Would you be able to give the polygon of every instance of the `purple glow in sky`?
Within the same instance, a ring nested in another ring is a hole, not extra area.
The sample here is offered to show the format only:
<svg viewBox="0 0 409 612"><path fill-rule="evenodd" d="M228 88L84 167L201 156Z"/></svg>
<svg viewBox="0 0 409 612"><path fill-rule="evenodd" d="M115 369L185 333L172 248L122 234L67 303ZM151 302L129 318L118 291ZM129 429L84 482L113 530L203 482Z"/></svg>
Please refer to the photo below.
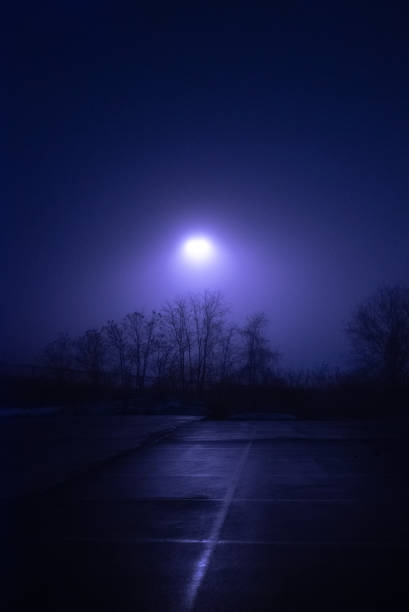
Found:
<svg viewBox="0 0 409 612"><path fill-rule="evenodd" d="M227 287L234 274L234 270L232 258L234 250L231 244L229 249L229 235L221 230L205 231L192 231L186 230L182 232L175 227L175 234L174 243L167 251L165 245L160 250L158 255L158 267L167 269L166 280L168 294L175 293L183 293L191 291L199 291L209 288L216 288L220 290Z"/></svg>
<svg viewBox="0 0 409 612"><path fill-rule="evenodd" d="M407 282L409 256L408 155L407 20L401 12L357 1L351 9L343 3L298 3L295 11L288 3L241 4L212 8L176 11L170 2L159 10L133 2L125 12L99 2L98 14L86 2L79 12L74 3L50 3L40 12L35 4L16 16L15 27L8 27L12 102L7 123L12 131L9 168L4 174L5 200L0 227L1 276L0 323L0 360L28 361L61 331L77 334L138 309L158 309L178 295L210 289L222 291L238 324L249 314L263 310L270 321L271 339L291 365L310 367L324 360L338 364L346 351L344 328L352 309L381 284Z"/></svg>
<svg viewBox="0 0 409 612"><path fill-rule="evenodd" d="M196 265L205 265L215 258L216 253L215 251L215 247L211 240L204 236L194 236L187 239L183 244L183 255L187 261Z"/></svg>

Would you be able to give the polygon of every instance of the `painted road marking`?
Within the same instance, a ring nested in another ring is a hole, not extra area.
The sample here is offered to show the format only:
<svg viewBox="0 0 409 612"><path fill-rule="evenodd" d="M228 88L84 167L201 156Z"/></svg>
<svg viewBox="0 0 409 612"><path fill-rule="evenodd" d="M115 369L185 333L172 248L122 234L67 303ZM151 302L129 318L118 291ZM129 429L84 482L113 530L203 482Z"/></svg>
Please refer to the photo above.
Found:
<svg viewBox="0 0 409 612"><path fill-rule="evenodd" d="M188 611L193 610L197 598L198 592L206 574L214 550L219 540L219 537L229 509L243 469L252 445L256 429L256 424L252 429L252 431L248 441L244 448L235 471L233 475L225 496L221 507L213 525L210 536L205 545L205 548L197 563L191 580L188 588L186 600L186 607Z"/></svg>

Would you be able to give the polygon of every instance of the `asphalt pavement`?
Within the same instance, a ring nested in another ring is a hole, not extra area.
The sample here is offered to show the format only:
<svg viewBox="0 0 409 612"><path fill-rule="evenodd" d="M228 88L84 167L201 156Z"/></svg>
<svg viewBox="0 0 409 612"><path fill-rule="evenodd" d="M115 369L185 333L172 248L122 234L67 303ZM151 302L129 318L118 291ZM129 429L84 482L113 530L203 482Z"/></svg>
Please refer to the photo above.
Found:
<svg viewBox="0 0 409 612"><path fill-rule="evenodd" d="M37 492L31 490L1 506L8 533L3 537L2 564L4 610L78 610L216 612L322 610L409 610L409 464L407 420L397 424L387 421L303 421L293 420L209 421L182 422L159 439L86 468Z"/></svg>

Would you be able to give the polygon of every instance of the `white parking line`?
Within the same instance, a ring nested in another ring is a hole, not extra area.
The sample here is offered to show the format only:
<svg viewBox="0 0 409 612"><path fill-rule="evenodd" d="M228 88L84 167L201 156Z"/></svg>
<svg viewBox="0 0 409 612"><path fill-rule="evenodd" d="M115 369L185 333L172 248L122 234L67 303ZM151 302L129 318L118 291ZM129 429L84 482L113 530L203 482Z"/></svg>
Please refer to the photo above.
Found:
<svg viewBox="0 0 409 612"><path fill-rule="evenodd" d="M233 502L248 503L269 503L273 504L288 503L325 503L329 504L346 503L362 503L359 497L351 497L333 498L329 497L325 498L297 498L275 497L234 497ZM210 497L206 498L194 497L161 497L142 497L126 498L124 504L129 502L137 504L141 502L164 503L173 503L192 502L202 504L211 503L216 504L220 504L224 503L225 497ZM88 502L89 498L83 501ZM90 501L96 501L92 499Z"/></svg>
<svg viewBox="0 0 409 612"><path fill-rule="evenodd" d="M223 539L217 541L213 547L226 545L255 546L300 547L319 547L323 546L332 547L370 547L383 548L388 547L409 549L409 541L400 540L291 540L257 540ZM66 542L80 542L116 544L126 543L139 544L179 544L210 545L215 541L209 539L167 538L148 538L107 536L109 537L67 537L62 540Z"/></svg>
<svg viewBox="0 0 409 612"><path fill-rule="evenodd" d="M356 498L289 498L241 498L237 497L233 500L236 502L251 503L270 503L274 504L287 503L324 503L329 504L336 503L334 504L345 503L355 503L360 501Z"/></svg>
<svg viewBox="0 0 409 612"><path fill-rule="evenodd" d="M223 501L223 503L213 525L209 538L206 543L205 548L196 565L196 567L188 588L186 600L186 609L189 611L193 610L199 589L204 579L214 550L219 540L219 537L236 489L239 480L253 442L256 429L256 424L252 429L251 436L242 453L237 466L235 470Z"/></svg>

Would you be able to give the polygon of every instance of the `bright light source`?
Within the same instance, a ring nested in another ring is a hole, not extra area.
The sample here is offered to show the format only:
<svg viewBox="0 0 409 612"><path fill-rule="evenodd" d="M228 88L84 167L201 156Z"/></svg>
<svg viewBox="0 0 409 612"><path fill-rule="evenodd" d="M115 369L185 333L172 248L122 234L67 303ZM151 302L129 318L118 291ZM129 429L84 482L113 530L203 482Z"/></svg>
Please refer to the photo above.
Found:
<svg viewBox="0 0 409 612"><path fill-rule="evenodd" d="M212 256L214 252L214 248L211 242L207 239L203 237L195 237L186 241L183 248L184 253L187 258L192 261L197 262L203 262L209 260Z"/></svg>

